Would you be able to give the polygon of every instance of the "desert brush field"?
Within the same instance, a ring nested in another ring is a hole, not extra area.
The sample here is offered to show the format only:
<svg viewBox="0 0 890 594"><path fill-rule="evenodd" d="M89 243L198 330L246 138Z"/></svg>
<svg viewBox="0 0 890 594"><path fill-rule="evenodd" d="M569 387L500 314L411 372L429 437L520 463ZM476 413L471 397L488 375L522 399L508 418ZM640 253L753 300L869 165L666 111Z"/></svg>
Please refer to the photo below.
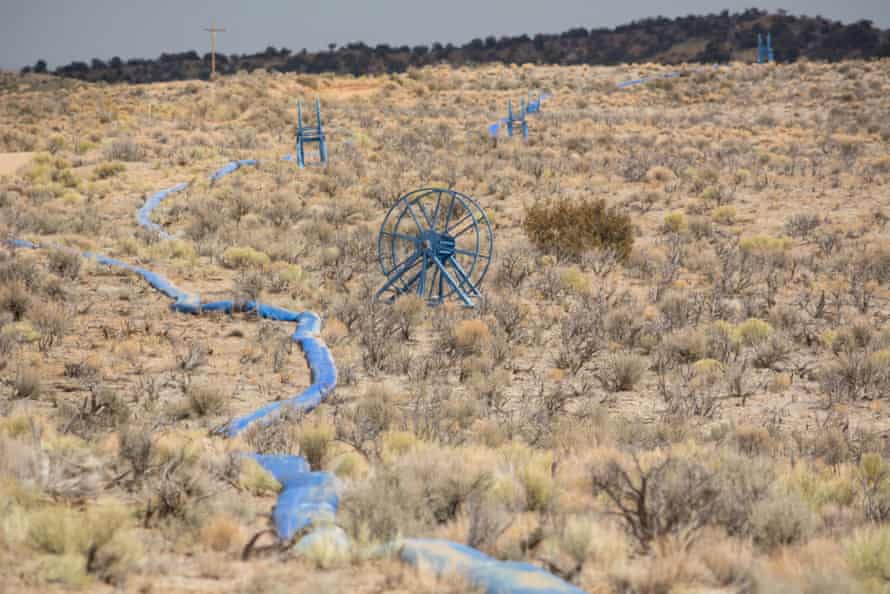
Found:
<svg viewBox="0 0 890 594"><path fill-rule="evenodd" d="M466 543L498 559L529 561L593 594L890 594L890 278L890 61L758 65L737 63L621 90L615 83L668 70L661 66L579 67L534 66L430 67L401 74L359 78L253 72L208 81L114 86L38 75L0 74L0 236L107 255L157 272L203 300L256 301L318 314L339 372L337 390L314 412L289 414L228 440L212 430L271 401L293 397L311 382L307 363L290 337L292 326L242 314L182 315L138 277L61 249L0 248L0 592L279 593L459 593L480 591L473 584L399 563L399 537L435 537ZM452 301L432 308L413 295L387 305L372 298L385 279L377 262L377 234L387 210L402 194L426 186L452 188L478 199L495 228L494 258L475 310ZM279 484L244 452L292 453L337 476L341 500L336 522L350 537L350 550L261 546L242 562L247 541L268 527ZM300 169L280 157L292 152L298 96L309 106L320 96L331 158L328 167ZM486 128L530 90L554 94L529 121L530 138L490 138ZM181 182L191 185L163 202L152 218L176 239L162 242L134 219L147 196ZM235 158L260 160L212 184L207 175Z"/></svg>

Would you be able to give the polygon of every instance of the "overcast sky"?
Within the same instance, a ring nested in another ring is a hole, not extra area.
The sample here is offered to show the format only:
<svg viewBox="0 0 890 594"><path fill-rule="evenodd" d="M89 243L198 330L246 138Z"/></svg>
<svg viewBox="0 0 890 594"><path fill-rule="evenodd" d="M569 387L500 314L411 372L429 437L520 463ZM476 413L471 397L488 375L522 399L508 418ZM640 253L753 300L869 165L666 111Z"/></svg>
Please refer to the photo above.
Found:
<svg viewBox="0 0 890 594"><path fill-rule="evenodd" d="M253 53L271 46L313 50L326 48L329 43L345 44L354 41L400 45L428 45L435 41L460 44L476 37L560 32L573 27L608 27L651 16L675 16L744 9L752 6L768 9L784 8L791 13L823 16L847 22L868 18L883 28L890 28L890 0L786 0L783 4L728 0L717 2L702 0L625 0L620 2L585 0L322 0L0 0L0 68L20 68L42 58L52 67L76 60L141 57L152 58L162 53L194 49L202 53L209 51L209 36L201 29L214 21L228 31L219 35L219 51L226 53Z"/></svg>

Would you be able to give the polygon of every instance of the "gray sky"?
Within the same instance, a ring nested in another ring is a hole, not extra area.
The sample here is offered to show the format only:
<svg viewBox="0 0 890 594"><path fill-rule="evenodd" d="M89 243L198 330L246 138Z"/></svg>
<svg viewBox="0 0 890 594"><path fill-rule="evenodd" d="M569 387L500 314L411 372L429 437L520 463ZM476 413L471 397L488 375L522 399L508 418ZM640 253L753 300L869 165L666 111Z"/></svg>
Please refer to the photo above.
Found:
<svg viewBox="0 0 890 594"><path fill-rule="evenodd" d="M176 52L194 49L204 54L209 48L209 36L201 30L214 20L229 31L219 34L219 51L226 53L253 53L271 45L293 50L326 48L328 43L365 42L369 44L413 45L440 42L464 43L475 37L560 32L572 27L608 27L651 16L675 16L744 9L753 6L766 9L784 8L791 13L823 16L847 22L868 18L883 28L890 28L890 0L786 0L784 4L729 0L718 3L704 0L630 0L606 2L591 0L313 0L0 0L0 68L19 68L43 57L52 67L76 60L141 57L154 58L162 52Z"/></svg>

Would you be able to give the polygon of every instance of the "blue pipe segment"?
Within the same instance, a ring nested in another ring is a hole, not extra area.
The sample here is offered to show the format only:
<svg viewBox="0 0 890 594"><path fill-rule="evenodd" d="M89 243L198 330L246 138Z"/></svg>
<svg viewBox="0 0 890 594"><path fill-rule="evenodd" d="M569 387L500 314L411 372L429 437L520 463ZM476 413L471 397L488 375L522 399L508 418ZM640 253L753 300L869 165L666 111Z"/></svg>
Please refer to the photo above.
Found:
<svg viewBox="0 0 890 594"><path fill-rule="evenodd" d="M156 207L163 201L171 195L184 190L188 187L188 183L183 182L170 188L158 192L151 196L137 212L136 218L139 225L148 230L157 233L161 238L166 240L173 239L173 236L165 231L159 224L155 223L151 220L151 214ZM258 166L258 160L241 160L231 162L210 175L210 182L214 183L226 175L235 171L244 166Z"/></svg>
<svg viewBox="0 0 890 594"><path fill-rule="evenodd" d="M278 538L283 541L288 542L301 530L311 525L322 526L332 523L339 503L339 496L336 490L334 476L326 472L312 472L307 462L302 457L287 455L270 455L252 454L248 455L275 477L282 486L272 515Z"/></svg>
<svg viewBox="0 0 890 594"><path fill-rule="evenodd" d="M184 190L189 185L186 183L181 183L171 188L162 190L151 196L137 212L136 217L138 223L144 228L157 233L163 239L172 239L173 237L169 234L159 225L150 220L150 214L159 204L171 194Z"/></svg>
<svg viewBox="0 0 890 594"><path fill-rule="evenodd" d="M616 83L616 86L621 89L641 84L644 84L654 80L667 79L674 78L682 76L686 72L677 71L656 75ZM714 64L711 66L704 66L694 69L691 73L695 73L712 68L716 70L720 68L719 64Z"/></svg>
<svg viewBox="0 0 890 594"><path fill-rule="evenodd" d="M407 563L428 568L440 576L446 577L450 574L464 575L469 581L483 588L487 594L586 594L581 590L538 567L524 562L498 561L471 547L453 542L433 539L408 539L402 542L400 557Z"/></svg>
<svg viewBox="0 0 890 594"><path fill-rule="evenodd" d="M229 313L240 311L254 313L268 320L296 323L292 338L301 348L311 372L311 385L300 394L289 399L273 402L228 423L221 432L228 436L235 436L254 424L270 422L286 409L309 412L320 404L335 388L337 381L336 366L329 349L319 335L322 325L321 318L313 312L297 312L253 301L240 305L232 301L202 302L157 273L104 255L86 252L81 255L102 264L135 273L158 291L172 300L171 309L180 313L197 314L210 311ZM348 551L349 543L345 533L333 523L340 502L335 475L327 472L312 472L304 457L289 455L271 455L252 453L244 456L254 460L283 486L271 515L277 536L283 542L290 542L305 529L312 527L313 531L295 543L296 551L306 551L315 546L335 547L339 551ZM400 557L408 563L429 565L442 575L454 571L483 587L488 594L585 594L580 589L531 564L497 561L470 547L453 542L411 538L402 543ZM170 195L186 188L189 184L183 183L152 195L139 210L136 218L140 225L166 239L173 237L151 220L151 212ZM256 160L232 161L211 175L212 183L246 165L258 165ZM39 249L43 246L24 240L11 240L10 245L20 248ZM56 247L71 252L76 250Z"/></svg>

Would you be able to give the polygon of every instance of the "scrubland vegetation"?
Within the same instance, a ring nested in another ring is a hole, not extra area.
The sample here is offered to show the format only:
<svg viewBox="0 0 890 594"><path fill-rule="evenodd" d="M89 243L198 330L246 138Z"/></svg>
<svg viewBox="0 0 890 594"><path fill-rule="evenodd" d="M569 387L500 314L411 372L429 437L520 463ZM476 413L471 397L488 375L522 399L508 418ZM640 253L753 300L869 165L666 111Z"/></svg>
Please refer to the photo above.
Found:
<svg viewBox="0 0 890 594"><path fill-rule="evenodd" d="M56 81L35 75L8 77L0 94L0 153L34 153L25 164L0 178L0 234L106 254L156 271L204 299L230 297L319 312L339 371L339 387L322 407L227 440L212 433L227 419L299 392L310 382L305 362L289 338L290 326L241 315L181 316L139 279L57 250L2 249L0 253L0 565L4 592L286 592L468 592L467 584L436 580L399 564L382 544L406 535L440 537L467 543L496 557L533 562L593 593L642 594L697 592L836 594L890 592L890 419L885 411L890 390L890 245L885 236L890 213L890 61L762 67L742 65L620 91L613 84L657 68L534 67L430 68L389 76L359 78L252 73L215 82L122 87ZM390 306L370 299L383 280L376 267L376 232L388 206L401 194L423 185L451 186L478 199L495 225L495 255L480 308L430 307L409 296ZM257 547L246 562L240 556L251 537L266 528L279 485L255 463L237 457L241 451L296 453L340 478L343 501L336 521L353 539L350 555L317 547L307 554ZM321 95L330 141L331 165L302 171L278 159L292 147L296 96ZM529 87L555 93L532 123L530 142L488 139L485 127ZM148 194L185 180L193 185L165 201L153 217L177 238L164 242L139 228L133 216ZM231 159L257 157L262 162L210 185L206 175Z"/></svg>

